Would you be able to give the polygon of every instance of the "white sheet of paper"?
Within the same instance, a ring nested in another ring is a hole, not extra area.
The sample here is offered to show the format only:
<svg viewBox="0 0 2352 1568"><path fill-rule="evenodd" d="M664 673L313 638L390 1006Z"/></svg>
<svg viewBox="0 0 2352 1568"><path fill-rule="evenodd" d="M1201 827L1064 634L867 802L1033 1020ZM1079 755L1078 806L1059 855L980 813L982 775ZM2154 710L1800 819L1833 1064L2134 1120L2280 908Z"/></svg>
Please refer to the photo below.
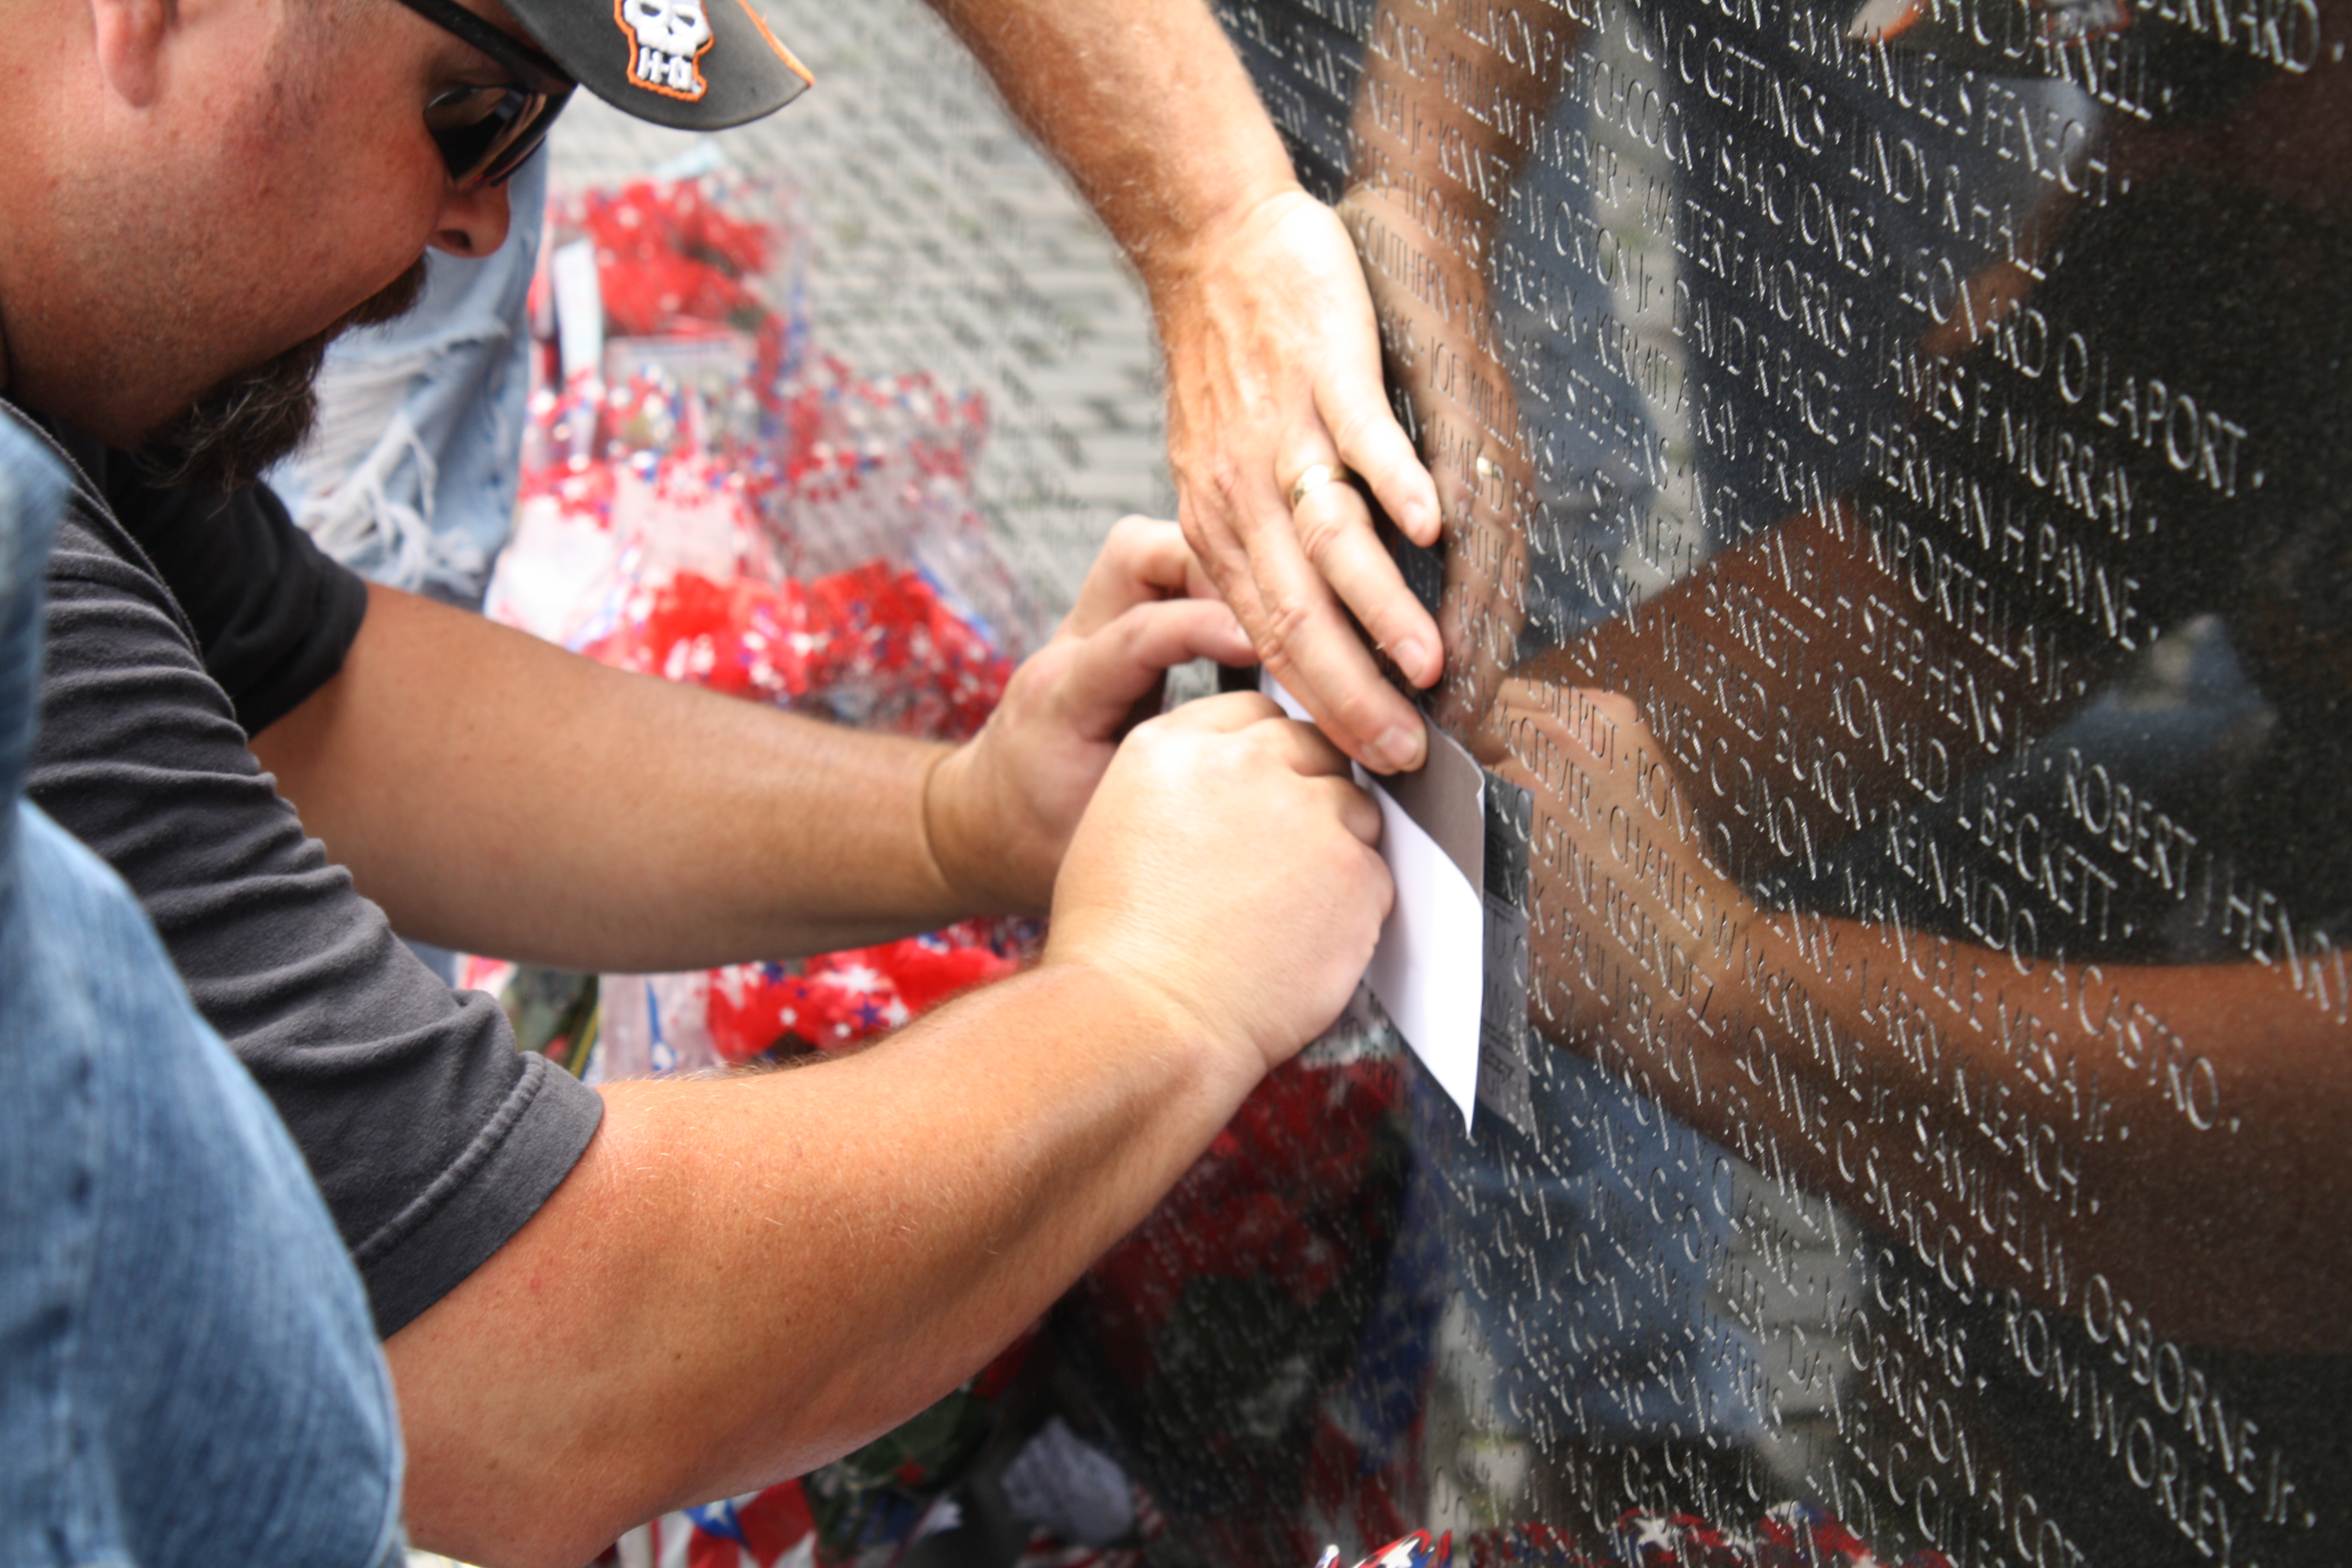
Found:
<svg viewBox="0 0 2352 1568"><path fill-rule="evenodd" d="M1395 882L1395 900L1365 978L1406 1040L1463 1112L1466 1128L1473 1119L1478 1079L1486 925L1484 905L1450 856L1397 805L1375 777L1358 771L1381 807L1381 852Z"/></svg>
<svg viewBox="0 0 2352 1568"><path fill-rule="evenodd" d="M1381 852L1395 883L1395 899L1365 977L1405 1040L1464 1113L1465 1127L1473 1121L1478 1081L1486 917L1481 899L1454 860L1392 798L1378 779L1359 765L1354 775L1375 797L1383 819ZM1308 714L1278 682L1267 679L1264 689L1288 714L1305 721Z"/></svg>

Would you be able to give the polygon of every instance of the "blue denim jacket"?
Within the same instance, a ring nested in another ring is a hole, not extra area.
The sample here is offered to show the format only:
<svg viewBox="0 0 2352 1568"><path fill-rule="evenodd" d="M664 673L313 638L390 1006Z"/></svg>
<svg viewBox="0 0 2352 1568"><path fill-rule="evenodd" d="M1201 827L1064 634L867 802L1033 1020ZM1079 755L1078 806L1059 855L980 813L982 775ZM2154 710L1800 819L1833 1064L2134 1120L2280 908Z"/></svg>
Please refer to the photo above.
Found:
<svg viewBox="0 0 2352 1568"><path fill-rule="evenodd" d="M470 608L478 607L512 522L530 377L526 308L544 219L549 157L544 148L519 168L508 187L511 219L507 241L488 257L469 259L428 251L425 290L413 311L390 324L349 332L332 345L319 380L320 421L307 445L266 477L295 517L330 555L371 580Z"/></svg>
<svg viewBox="0 0 2352 1568"><path fill-rule="evenodd" d="M399 1434L389 1381L360 1281L299 1154L258 1089L194 1009L146 916L112 872L19 793L37 709L43 564L68 486L63 461L37 436L0 411L0 1567L100 1564L162 1568L378 1568L401 1562Z"/></svg>

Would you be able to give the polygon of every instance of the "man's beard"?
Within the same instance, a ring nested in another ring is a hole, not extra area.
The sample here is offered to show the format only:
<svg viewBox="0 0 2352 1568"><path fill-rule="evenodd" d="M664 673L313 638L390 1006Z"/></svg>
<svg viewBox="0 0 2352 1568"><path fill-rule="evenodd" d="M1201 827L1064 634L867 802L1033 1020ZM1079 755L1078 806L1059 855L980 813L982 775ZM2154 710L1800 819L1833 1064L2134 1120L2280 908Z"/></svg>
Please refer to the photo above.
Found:
<svg viewBox="0 0 2352 1568"><path fill-rule="evenodd" d="M421 258L390 284L325 330L257 366L223 379L148 437L137 455L149 478L158 485L227 491L249 484L306 441L318 415L314 383L330 344L348 329L388 323L411 310L422 292L426 268Z"/></svg>

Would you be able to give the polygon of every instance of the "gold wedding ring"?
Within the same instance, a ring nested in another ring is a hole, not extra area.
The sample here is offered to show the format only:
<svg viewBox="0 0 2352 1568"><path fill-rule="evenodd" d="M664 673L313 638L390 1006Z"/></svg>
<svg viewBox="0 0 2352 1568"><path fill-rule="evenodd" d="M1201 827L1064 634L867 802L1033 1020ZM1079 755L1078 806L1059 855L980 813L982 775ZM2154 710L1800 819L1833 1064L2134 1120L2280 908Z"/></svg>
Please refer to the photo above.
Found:
<svg viewBox="0 0 2352 1568"><path fill-rule="evenodd" d="M1317 463L1305 469L1295 481L1289 491L1289 505L1295 512L1309 494L1330 483L1347 479L1345 470L1328 464Z"/></svg>

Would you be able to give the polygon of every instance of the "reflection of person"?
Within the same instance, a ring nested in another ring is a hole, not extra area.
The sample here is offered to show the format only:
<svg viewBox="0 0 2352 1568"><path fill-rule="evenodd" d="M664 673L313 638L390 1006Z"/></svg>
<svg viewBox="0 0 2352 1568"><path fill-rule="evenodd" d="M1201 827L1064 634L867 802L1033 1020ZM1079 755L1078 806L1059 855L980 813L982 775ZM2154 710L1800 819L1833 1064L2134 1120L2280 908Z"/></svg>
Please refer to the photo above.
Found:
<svg viewBox="0 0 2352 1568"><path fill-rule="evenodd" d="M1537 792L1536 1021L1553 1040L1596 1056L1700 1129L1840 1201L1886 1237L1888 1279L1924 1267L1954 1318L1975 1317L1972 1364L2028 1321L2084 1357L2125 1344L2254 1399L2277 1431L2302 1430L2343 1377L2352 1173L2343 1136L2350 864L2341 826L2346 606L2352 599L2344 360L2352 348L2352 79L2312 44L2344 23L2327 4L2297 28L2222 47L2158 16L2139 16L2127 48L2150 93L2122 111L2022 117L2057 139L2040 165L1955 146L1946 179L2029 178L2046 196L2004 203L1973 234L1907 233L1833 294L1853 314L1812 318L1868 351L1733 365L1728 351L1782 296L1736 297L1753 262L1832 265L1799 244L1697 277L1742 240L1774 233L1762 210L1738 209L1712 251L1704 225L1717 207L1776 200L1773 180L1811 167L1841 199L1848 172L1756 125L1694 131L1679 151L1713 184L1672 208L1688 295L1675 294L1694 420L1717 432L1696 464L1765 466L1782 496L1760 489L1685 581L1523 656L1468 733L1506 773ZM1833 81L1809 100L1852 144L1944 132ZM2033 44L1948 78L1983 104L2016 104L2053 57ZM1487 57L1521 35L1498 23L1426 71L1514 89ZM1762 373L1821 368L1838 413L1783 452L1770 439L1830 405ZM1789 46L1691 6L1695 36L1775 60ZM1464 121L1464 142L1539 121L1548 87ZM1704 49L1662 56L1672 90L1696 94ZM1434 194L1474 213L1469 146ZM2006 1360L1993 1391L2022 1387L2038 1348ZM1509 595L1441 618L1517 621ZM2063 1406L2004 1433L2067 1428ZM1944 47L1927 24L1892 53Z"/></svg>
<svg viewBox="0 0 2352 1568"><path fill-rule="evenodd" d="M1738 1448L1759 1436L1759 1349L1750 1328L1709 1309L1710 1279L1732 1239L1729 1218L1712 1190L1723 1151L1662 1116L1591 1062L1573 1055L1533 1064L1534 1158L1493 1127L1472 1138L1432 1126L1433 1163L1454 1173L1444 1238L1489 1260L1496 1253L1527 1259L1528 1279L1465 1292L1493 1361L1494 1403L1514 1435L1535 1443L1545 1458L1530 1482L1606 1463L1605 1498L1642 1496L1644 1477L1682 1476L1672 1507L1706 1509L1702 1485L1728 1498ZM1349 191L1339 205L1362 249L1392 369L1444 500L1448 533L1438 608L1448 663L1434 716L1464 734L1477 736L1539 615L1528 603L1557 568L1530 541L1541 510L1566 510L1569 498L1547 492L1534 457L1547 411L1521 404L1501 334L1509 314L1496 280L1497 244L1512 232L1505 209L1514 185L1529 178L1528 127L1549 112L1573 47L1573 22L1556 16L1544 25L1571 33L1536 48L1504 48L1509 26L1391 5L1375 12L1354 105ZM1465 58L1526 115L1470 117L1437 134L1415 115L1429 71ZM1596 353L1578 366L1588 420L1608 364ZM1673 1443L1713 1459L1665 1458ZM1465 1262L1454 1272L1472 1282L1491 1276Z"/></svg>
<svg viewBox="0 0 2352 1568"><path fill-rule="evenodd" d="M61 463L16 422L0 420L0 1557L16 1563L112 1561L170 1568L221 1563L383 1568L401 1562L399 1444L391 1392L357 1276L298 1153L261 1095L190 1005L152 927L118 878L18 794L38 693L40 570L69 482Z"/></svg>
<svg viewBox="0 0 2352 1568"><path fill-rule="evenodd" d="M1357 154L1340 208L1363 255L1390 363L1438 486L1446 525L1445 576L1437 614L1447 675L1437 714L1458 728L1473 727L1514 659L1527 590L1528 539L1536 480L1517 392L1496 342L1492 258L1508 181L1526 158L1526 145L1503 124L1473 118L1444 135L1414 118L1412 106L1433 60L1471 49L1501 99L1540 112L1556 89L1559 64L1491 47L1486 30L1464 16L1425 16L1386 5L1375 13L1349 131Z"/></svg>
<svg viewBox="0 0 2352 1568"><path fill-rule="evenodd" d="M1830 816L1886 825L1877 868L1934 889L1930 839L1959 833L2008 873L2012 918L1991 891L1908 916L1992 1007L2074 1024L2051 1042L2058 1061L1986 1064L2042 1105L2006 1131L1948 1130L1986 1169L2022 1161L2059 1213L2038 1217L2167 1332L2205 1343L2326 1349L2343 1345L2341 1206L2352 1196L2327 1101L2346 1085L2323 1068L2341 1037L2340 984L2326 958L2350 889L2340 837L2317 830L2342 766L2330 711L2343 567L2340 378L2329 368L2352 321L2352 300L2303 275L2341 279L2352 204L2301 171L2264 184L2283 123L2324 146L2352 123L2342 79L2278 74L2238 98L2116 134L2105 153L2133 195L2072 213L2049 246L2064 261L2038 287L2013 266L1988 268L1923 338L1921 406L1907 431L1884 437L1854 499L1792 520L1658 611L1660 638L1693 624L1700 598L1805 627L1814 668L1852 670L1848 683L1754 667L1780 736L1822 736L1860 763L1852 785L1801 780L1804 763L1783 759L1779 775L1812 797L1780 817L1832 841ZM2254 800L2217 800L2215 774L2067 723L2168 629L2174 654L2218 641L2246 672L2227 721L2270 730L2250 760L2242 733L2213 756L2213 768L2259 767L2266 783ZM1622 621L1529 669L1538 679L1608 685L1640 660L1647 722L1699 695L1692 672L1650 656ZM1685 795L1703 755L1712 793L1721 768L1799 743L1734 741L1720 710L1672 753ZM2092 1072L2103 1056L2126 1141L2058 1111L2051 1073ZM1856 619L1809 613L1766 557L1835 561ZM2041 483L1969 424L1989 416L2076 458L2062 485ZM1906 938L1881 919L1811 984L1817 1000L1864 1029L1843 963ZM1717 866L1762 866L1760 795L1706 829ZM2058 1280L2019 1259L2023 1227L1981 1248L1983 1277L2049 1296ZM1967 474L1991 530L1939 513L1921 475ZM2003 633L1949 612L1922 561L1988 605L2005 597ZM2233 426L2260 430L2268 483L2234 471ZM2016 333L2042 331L2080 368L2020 361ZM2095 354L2102 376L2139 380L2141 407L2078 384ZM2281 910L2256 932L2231 912L2232 883ZM2063 1177L2025 1157L2024 1138L2081 1162ZM1970 753L2025 757L2024 775L1958 762ZM2135 823L2117 831L2111 790L2130 796ZM2211 886L2190 892L2192 840ZM1968 1036L1955 1050L2010 1053Z"/></svg>
<svg viewBox="0 0 2352 1568"><path fill-rule="evenodd" d="M1171 661L1251 651L1170 524L1120 529L1058 637L1023 668L982 736L956 751L845 732L599 668L440 605L357 584L322 560L257 491L158 490L126 448L192 479L247 476L300 433L305 376L336 324L391 314L420 248L488 255L506 230L502 173L577 76L629 110L693 124L692 91L644 87L608 9L567 3L175 9L99 0L25 22L63 75L17 84L19 121L46 127L9 161L0 268L8 396L54 427L88 469L50 564L52 648L30 794L132 883L203 1008L273 1092L361 1266L401 1399L412 1531L474 1560L575 1563L659 1509L798 1472L920 1409L979 1365L1144 1211L1263 1074L1338 1012L1369 956L1384 896L1372 813L1331 746L1254 696L1211 700L1115 742L1132 705ZM390 931L578 968L670 969L849 944L982 910L1052 908L1055 932L1038 969L961 1001L860 1058L760 1079L587 1089L516 1053L482 997L451 995L395 945ZM1250 162L1250 121L1208 112L1243 81L1184 43L1182 6L1159 30L1076 8L992 6L966 29L1005 79L1055 83L1043 117L1097 152L1096 195L1160 278L1164 321L1201 323L1188 353L1246 381L1275 323L1214 318L1329 221ZM745 7L711 6L696 70L714 119L759 113L790 90L782 53ZM1169 134L1141 103L1203 128Z"/></svg>
<svg viewBox="0 0 2352 1568"><path fill-rule="evenodd" d="M2084 1259L2180 1331L2224 1342L2337 1343L2336 1241L2299 1229L2253 1249L2242 1238L2289 1219L2252 1180L2217 1181L2239 1158L2285 1170L2329 1213L2347 1174L2312 1095L2326 1082L2282 1076L2270 1054L2316 1063L2338 1032L2329 954L2347 883L2313 817L2336 748L2315 720L2329 700L2309 686L2333 662L2340 448L2326 434L2341 380L2323 371L2351 314L2319 279L2338 280L2347 207L2332 149L2352 128L2340 73L2277 73L2200 112L2115 136L2106 159L2138 180L2131 199L2071 215L2063 265L2042 285L2015 265L1988 269L1917 324L1914 374L1930 389L1908 432L1859 431L1877 467L1855 499L1794 517L1677 588L1527 663L1479 726L1550 803L1556 898L1579 867L1621 863L1629 847L1606 842L1615 799L1581 791L1635 787L1609 770L1638 771L1651 805L1677 799L1689 837L1639 845L1659 882L1702 900L1654 930L1696 931L1698 907L1765 942L1761 912L1738 884L1777 864L1788 845L1895 818L1927 792L1892 756L1862 756L1863 742L1907 725L1943 759L1964 758L1962 731L1991 725L1996 755L2050 732L2161 631L2214 612L2272 713L2274 805L2204 837L2284 915L2230 915L2217 891L2210 938L2263 961L2160 965L2161 936L2116 913L2103 966L2057 963L2057 914L2044 912L2042 952L1953 944L1939 961L1990 988L2028 968L2055 1013L2060 986L2090 1013L2159 1017L2188 1056L2114 1110L2135 1136L2083 1150L2084 1190L2106 1194L2099 1223L2076 1227ZM2027 477L1996 474L1984 420L2062 417L2084 402L2084 375L2108 376L2107 402L2074 417L2144 432L2130 448L2117 437L2100 468L2086 442L2065 482L2107 538L2095 547L2061 515L2050 533L1973 539L1922 505L1934 475L1972 475L1971 508L2008 503L2008 519L2033 517ZM2263 1135L2236 1156L2182 1111L2184 1072ZM1988 627L1941 614L1957 583L1989 606L2017 591L2006 648ZM2103 867L2067 872L2060 851L2025 840L2046 899L2070 899L2067 875L2105 892ZM1798 627L1803 666L1726 645L1744 626ZM2209 1268L2184 1268L2176 1216L2216 1215ZM2012 367L2019 310L2053 337L2050 366ZM2029 628L2063 665L2038 688L2014 674ZM2141 381L2141 406L2122 402L2120 378L2141 366L2173 368L2171 381ZM2152 817L2122 837L2151 866ZM2175 1243L2157 1264L2133 1216ZM2063 951L2098 955L2101 934L2074 931ZM2265 485L2255 495L2252 429L2263 433ZM1992 1248L1982 1266L2002 1282L2023 1278ZM2249 1314L2242 1292L2258 1277L2270 1310ZM2266 1020L2259 1037L2229 1021L2251 1007ZM1824 741L1845 748L1835 763L1798 753ZM2278 159L2281 139L2313 146L2309 159ZM1725 1106L1684 1107L1729 1131ZM1968 775L1948 760L1939 797ZM1788 560L1820 575L1792 587Z"/></svg>

